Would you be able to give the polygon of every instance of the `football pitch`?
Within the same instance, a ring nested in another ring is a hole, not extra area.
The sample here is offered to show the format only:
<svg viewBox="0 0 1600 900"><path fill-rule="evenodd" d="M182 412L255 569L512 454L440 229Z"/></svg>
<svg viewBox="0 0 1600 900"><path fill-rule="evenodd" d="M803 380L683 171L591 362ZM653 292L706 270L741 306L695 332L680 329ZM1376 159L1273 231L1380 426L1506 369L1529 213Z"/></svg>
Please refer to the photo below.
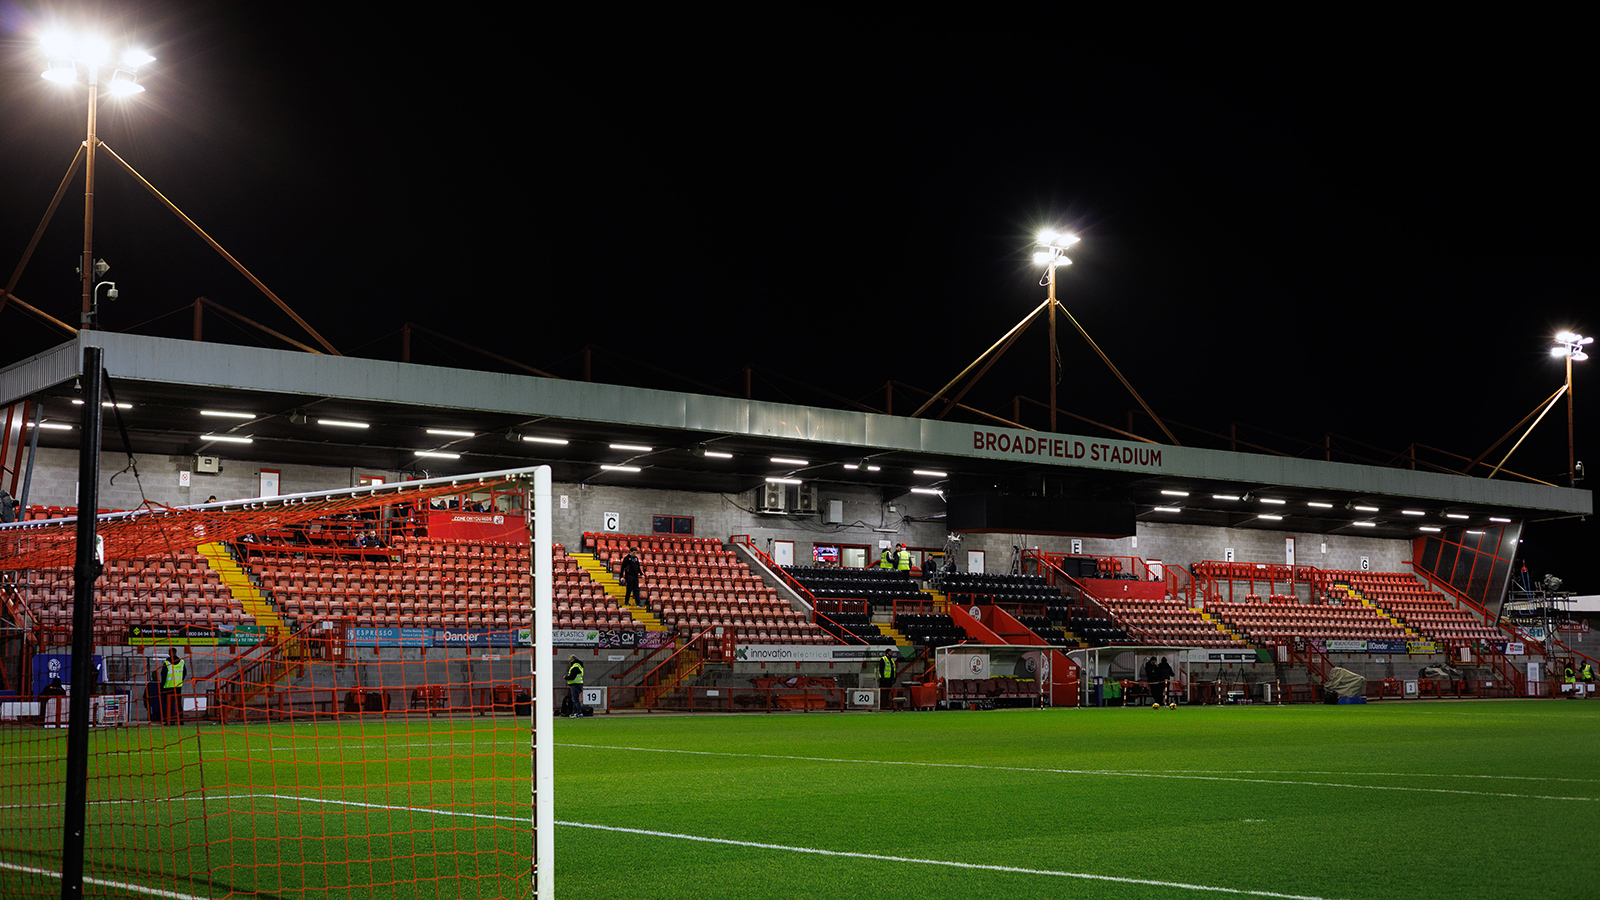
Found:
<svg viewBox="0 0 1600 900"><path fill-rule="evenodd" d="M1473 701L1327 706L699 716L619 715L555 722L557 894L574 898L772 898L893 896L1132 898L1283 897L1371 900L1382 898L1595 897L1600 874L1593 838L1600 826L1600 702ZM90 809L90 825L167 834L172 863L119 858L116 848L95 848L107 882L157 885L171 896L439 897L525 895L529 769L525 718L338 723L225 731L211 725L154 731L166 744L134 752L104 752L94 763L130 773L103 785L148 785L138 803L104 797ZM8 760L0 808L0 896L49 895L46 857L13 850L23 824L50 825L16 801L29 796ZM47 754L60 738L16 730L0 732L4 758ZM90 892L156 896L102 885ZM379 887L342 890L351 879Z"/></svg>

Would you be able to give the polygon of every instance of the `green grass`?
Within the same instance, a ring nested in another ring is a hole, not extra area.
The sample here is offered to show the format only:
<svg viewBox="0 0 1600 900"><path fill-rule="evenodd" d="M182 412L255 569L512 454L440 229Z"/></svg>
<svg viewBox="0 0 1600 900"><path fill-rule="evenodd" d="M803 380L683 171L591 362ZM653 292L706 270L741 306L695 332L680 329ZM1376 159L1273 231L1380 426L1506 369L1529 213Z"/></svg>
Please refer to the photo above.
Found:
<svg viewBox="0 0 1600 900"><path fill-rule="evenodd" d="M1571 898L1595 896L1600 867L1591 850L1600 821L1600 704L1553 701L1484 701L1294 707L1063 710L851 715L619 716L557 721L556 871L559 894L571 898L750 898L894 896L1132 898L1216 897L1217 889L1319 898ZM205 778L205 818L184 804L102 804L91 817L177 822L168 829L181 872L158 880L168 890L220 897L219 884L268 889L281 896L518 896L528 835L502 819L441 816L432 809L511 817L526 816L527 742L502 721L323 725L310 729L234 732L187 729L190 761L148 750L111 764L168 759L157 781L195 793ZM0 732L0 787L14 796L12 751L38 752L38 732ZM42 893L39 880L0 871L0 897ZM499 875L461 882L428 881L468 862ZM323 890L344 877L400 884L375 891ZM408 809L395 811L283 798L331 798ZM11 847L17 821L0 818L0 847ZM0 860L27 861L1 848ZM472 750L501 754L473 761Z"/></svg>

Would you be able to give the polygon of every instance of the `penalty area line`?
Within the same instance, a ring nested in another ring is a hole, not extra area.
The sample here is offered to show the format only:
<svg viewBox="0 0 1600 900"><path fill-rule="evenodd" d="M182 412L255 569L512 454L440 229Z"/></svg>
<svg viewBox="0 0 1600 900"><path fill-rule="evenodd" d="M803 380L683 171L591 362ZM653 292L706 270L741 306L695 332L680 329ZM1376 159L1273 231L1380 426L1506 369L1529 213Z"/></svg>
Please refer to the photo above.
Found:
<svg viewBox="0 0 1600 900"><path fill-rule="evenodd" d="M804 847L716 838L643 829L563 821L556 822L562 826L749 848L843 858L937 866L961 869L1044 876L1218 893L1234 895L1274 898L1282 900L1330 900L1319 896L1236 888L1055 870L953 861Z"/></svg>
<svg viewBox="0 0 1600 900"><path fill-rule="evenodd" d="M130 883L98 878L86 875L82 877L85 883L174 900L206 900L203 897ZM0 869L49 877L59 879L63 877L61 873L41 868L0 861Z"/></svg>

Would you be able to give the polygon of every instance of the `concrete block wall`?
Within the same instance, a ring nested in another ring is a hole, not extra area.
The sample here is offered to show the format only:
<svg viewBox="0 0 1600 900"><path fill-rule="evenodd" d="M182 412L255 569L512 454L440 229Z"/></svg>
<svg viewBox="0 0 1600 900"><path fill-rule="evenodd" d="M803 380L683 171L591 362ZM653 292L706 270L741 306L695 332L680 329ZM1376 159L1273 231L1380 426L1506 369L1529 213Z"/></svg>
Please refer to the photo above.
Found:
<svg viewBox="0 0 1600 900"><path fill-rule="evenodd" d="M395 481L405 477L398 471L373 468L329 467L263 463L221 455L218 474L195 473L193 456L135 454L140 480L136 483L131 470L126 472L127 455L106 451L100 456L99 507L106 509L136 509L144 502L139 489L142 482L144 496L153 502L173 506L202 503L213 494L221 501L259 496L259 479L262 468L280 471L280 495L355 487L361 476L372 475ZM78 493L77 472L77 450L43 448L39 449L29 493L29 505L76 506ZM190 487L179 486L179 472L191 472Z"/></svg>

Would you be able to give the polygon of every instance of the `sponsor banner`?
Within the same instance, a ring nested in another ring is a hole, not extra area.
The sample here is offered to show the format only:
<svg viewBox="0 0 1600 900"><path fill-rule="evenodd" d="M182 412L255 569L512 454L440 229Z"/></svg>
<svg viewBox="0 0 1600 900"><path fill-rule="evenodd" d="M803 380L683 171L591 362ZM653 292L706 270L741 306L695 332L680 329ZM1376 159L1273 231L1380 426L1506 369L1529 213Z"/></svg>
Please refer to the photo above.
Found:
<svg viewBox="0 0 1600 900"><path fill-rule="evenodd" d="M432 629L432 646L441 647L463 646L468 647L514 647L516 636L514 632L506 630L458 629Z"/></svg>
<svg viewBox="0 0 1600 900"><path fill-rule="evenodd" d="M1406 644L1408 653L1415 654L1433 654L1441 652L1437 644L1432 641L1408 641Z"/></svg>
<svg viewBox="0 0 1600 900"><path fill-rule="evenodd" d="M264 627L257 625L243 625L221 624L217 626L218 636L218 644L225 646L253 646L262 642L266 637Z"/></svg>
<svg viewBox="0 0 1600 900"><path fill-rule="evenodd" d="M395 628L353 627L346 629L346 642L353 646L372 646L427 647L430 641L430 630L425 628Z"/></svg>
<svg viewBox="0 0 1600 900"><path fill-rule="evenodd" d="M1589 624L1587 620L1565 620L1558 623L1557 630L1564 633L1588 633L1590 629Z"/></svg>
<svg viewBox="0 0 1600 900"><path fill-rule="evenodd" d="M1328 652L1358 653L1363 652L1369 652L1368 642L1363 640L1326 640L1325 644Z"/></svg>
<svg viewBox="0 0 1600 900"><path fill-rule="evenodd" d="M875 660L884 653L881 648L870 646L810 645L740 644L735 646L735 660L741 662L857 662Z"/></svg>
<svg viewBox="0 0 1600 900"><path fill-rule="evenodd" d="M669 632L655 632L633 629L590 629L586 630L553 630L553 645L560 647L573 647L632 650L642 648L651 649L671 644L673 635ZM519 633L519 646L531 646L531 630L524 630Z"/></svg>
<svg viewBox="0 0 1600 900"><path fill-rule="evenodd" d="M1210 663L1222 663L1226 662L1243 663L1252 663L1257 661L1257 653L1252 649L1203 649L1198 651L1191 651L1189 660Z"/></svg>
<svg viewBox="0 0 1600 900"><path fill-rule="evenodd" d="M1491 640L1485 642L1488 646L1506 656L1521 655L1526 655L1526 646L1523 642L1517 641Z"/></svg>
<svg viewBox="0 0 1600 900"><path fill-rule="evenodd" d="M129 627L128 645L133 646L171 645L178 646L216 646L223 642L219 638L219 632L216 628L187 625L154 625L142 624Z"/></svg>
<svg viewBox="0 0 1600 900"><path fill-rule="evenodd" d="M1366 642L1368 653L1398 654L1408 652L1407 642L1396 640L1372 640Z"/></svg>

